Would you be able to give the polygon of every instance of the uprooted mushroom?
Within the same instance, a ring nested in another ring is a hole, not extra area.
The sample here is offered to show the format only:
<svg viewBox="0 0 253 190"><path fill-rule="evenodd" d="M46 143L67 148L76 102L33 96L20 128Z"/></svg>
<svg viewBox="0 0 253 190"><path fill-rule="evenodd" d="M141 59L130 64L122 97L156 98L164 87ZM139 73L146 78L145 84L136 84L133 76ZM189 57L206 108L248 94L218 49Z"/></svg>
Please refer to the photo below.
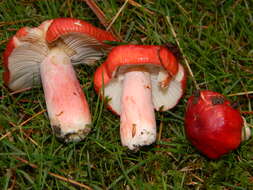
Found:
<svg viewBox="0 0 253 190"><path fill-rule="evenodd" d="M104 63L96 70L94 78L94 83L96 91L104 97L109 97L108 106L112 111L120 116L120 133L122 145L127 147L132 150L137 150L139 146L149 145L156 140L156 123L154 109L158 111L165 111L174 107L182 97L186 83L186 75L183 67L177 60L173 54L164 46L146 45L122 45L112 49Z"/></svg>
<svg viewBox="0 0 253 190"><path fill-rule="evenodd" d="M12 90L19 90L25 88L32 87L42 81L47 110L52 128L55 134L66 142L71 141L77 141L81 140L87 135L90 130L91 118L89 108L84 94L76 76L73 65L82 64L91 64L100 59L104 52L109 50L111 47L105 44L104 41L115 41L116 39L109 33L93 26L85 21L71 18L58 18L43 22L39 27L35 28L24 27L19 30L10 40L4 53L4 83Z"/></svg>
<svg viewBox="0 0 253 190"><path fill-rule="evenodd" d="M209 158L214 159L220 158L222 155L226 154L235 149L239 146L242 141L249 139L251 132L246 122L238 110L234 108L230 102L221 94L208 90L199 91L189 98L187 105L185 116L185 129L186 135L190 142L200 151Z"/></svg>

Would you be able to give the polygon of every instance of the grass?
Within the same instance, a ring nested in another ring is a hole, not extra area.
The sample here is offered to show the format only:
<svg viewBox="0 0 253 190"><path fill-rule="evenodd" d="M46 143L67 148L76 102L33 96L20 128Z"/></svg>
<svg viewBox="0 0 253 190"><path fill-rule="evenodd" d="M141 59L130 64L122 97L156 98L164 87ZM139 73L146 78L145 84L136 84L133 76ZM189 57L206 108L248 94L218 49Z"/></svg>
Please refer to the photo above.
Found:
<svg viewBox="0 0 253 190"><path fill-rule="evenodd" d="M120 145L119 128L119 118L106 109L100 101L93 88L92 75L97 68L79 65L76 69L81 84L88 100L93 117L93 126L92 131L85 140L79 143L61 144L52 134L46 112L37 115L31 120L24 122L46 108L41 87L13 95L4 86L1 78L0 130L1 136L11 131L10 135L0 140L0 189L80 189L80 185L74 185L49 174L52 173L85 184L94 189L141 189L146 190L165 189L193 189L226 190L232 189L245 190L253 189L253 139L243 143L238 149L224 156L218 160L209 160L188 143L184 133L184 114L186 102L195 89L192 79L188 77L187 88L184 96L177 106L171 110L163 113L156 113L158 130L162 132L160 140L153 145L146 147L135 153L129 151ZM114 29L126 43L151 44L163 44L169 42L176 43L166 19L169 15L183 51L189 62L200 88L213 90L227 95L246 91L252 91L253 87L252 67L253 61L253 20L252 1L243 0L211 1L142 0L138 2L141 7L128 4L113 24ZM0 2L0 53L4 51L8 38L15 34L16 30L23 26L38 26L43 20L59 17L74 17L88 21L99 27L103 28L96 17L83 1L64 0L45 0L41 1L29 0L6 0ZM113 0L98 1L99 6L104 12L108 20L112 20L124 2ZM228 97L232 101L239 101L241 111L252 111L252 95ZM22 158L37 166L35 168L24 162L20 162L17 158ZM248 122L253 123L253 115L245 115Z"/></svg>

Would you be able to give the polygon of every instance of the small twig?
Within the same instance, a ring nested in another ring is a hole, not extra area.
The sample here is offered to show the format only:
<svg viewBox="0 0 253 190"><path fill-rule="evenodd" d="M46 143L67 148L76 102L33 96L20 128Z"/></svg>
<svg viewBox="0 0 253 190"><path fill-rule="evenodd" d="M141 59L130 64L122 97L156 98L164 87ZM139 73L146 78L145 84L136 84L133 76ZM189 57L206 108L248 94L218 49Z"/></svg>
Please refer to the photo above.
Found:
<svg viewBox="0 0 253 190"><path fill-rule="evenodd" d="M193 173L191 175L195 178L202 183L204 183L204 180L200 178L200 177Z"/></svg>
<svg viewBox="0 0 253 190"><path fill-rule="evenodd" d="M84 184L80 183L76 181L65 177L52 172L48 172L49 175L61 180L78 186L84 188L88 190L92 190L92 188ZM36 169L38 168L38 166L24 159L19 157L13 156L15 159L23 163L28 165L33 168Z"/></svg>
<svg viewBox="0 0 253 190"><path fill-rule="evenodd" d="M6 137L10 135L10 134L24 125L34 118L41 114L45 112L47 110L43 110L39 112L34 115L23 122L19 125L11 124L15 126L15 128L13 128L8 132L0 137L0 141L4 139Z"/></svg>
<svg viewBox="0 0 253 190"><path fill-rule="evenodd" d="M198 183L193 181L189 182L185 184L189 186L198 185ZM198 189L199 189L199 188L198 187Z"/></svg>
<svg viewBox="0 0 253 190"><path fill-rule="evenodd" d="M73 18L73 14L72 12L71 5L74 3L72 1L68 0L67 1L68 11L70 15L71 18Z"/></svg>
<svg viewBox="0 0 253 190"><path fill-rule="evenodd" d="M24 132L25 137L26 137L34 144L39 147L40 147L39 144L28 135L25 133ZM12 129L16 129L12 131L12 132L16 130L18 128L23 132L22 128L20 127L22 126L18 126L11 122L8 122L14 127L16 127ZM11 134L9 131L7 136Z"/></svg>
<svg viewBox="0 0 253 190"><path fill-rule="evenodd" d="M129 0L130 1L128 1L130 5L131 3L131 5L136 7L141 8L148 13L152 15L156 14L155 13L144 7L140 4L136 2L133 0Z"/></svg>
<svg viewBox="0 0 253 190"><path fill-rule="evenodd" d="M43 113L47 111L45 110L41 110L41 111L37 113L23 122L18 126L23 126L24 125L34 118Z"/></svg>
<svg viewBox="0 0 253 190"><path fill-rule="evenodd" d="M203 169L201 167L187 166L181 169L179 170L183 172L187 172Z"/></svg>
<svg viewBox="0 0 253 190"><path fill-rule="evenodd" d="M24 133L25 137L26 137L34 144L38 147L41 148L41 146L34 140L28 135Z"/></svg>
<svg viewBox="0 0 253 190"><path fill-rule="evenodd" d="M5 44L7 42L8 42L9 39L5 39L5 40L0 41L0 45Z"/></svg>
<svg viewBox="0 0 253 190"><path fill-rule="evenodd" d="M10 131L0 137L0 141L11 134L14 130Z"/></svg>
<svg viewBox="0 0 253 190"><path fill-rule="evenodd" d="M237 96L246 95L253 94L253 91L250 91L246 92L242 92L226 95L229 96Z"/></svg>
<svg viewBox="0 0 253 190"><path fill-rule="evenodd" d="M15 188L16 182L16 175L14 175L12 181L11 186L7 189L9 190L13 190Z"/></svg>
<svg viewBox="0 0 253 190"><path fill-rule="evenodd" d="M200 89L199 85L198 85L193 73L190 67L190 65L185 55L184 54L179 42L178 37L177 39L177 35L171 22L170 16L166 16L166 20L168 23L170 27L173 37L174 37L178 47L181 53L185 63L187 67L189 73L192 79L197 90L201 90Z"/></svg>
<svg viewBox="0 0 253 190"><path fill-rule="evenodd" d="M161 122L159 128L158 136L157 137L157 141L160 141L161 139L163 127L163 122Z"/></svg>
<svg viewBox="0 0 253 190"><path fill-rule="evenodd" d="M109 24L108 23L110 22L108 22L104 13L99 7L93 0L84 0L82 1L86 1L85 2L94 13L97 17L102 25L106 28L107 28ZM108 31L110 31L113 36L114 34L114 37L120 40L122 40L121 37L117 34L113 28L112 28Z"/></svg>
<svg viewBox="0 0 253 190"><path fill-rule="evenodd" d="M16 182L16 175L15 170L11 169L7 169L7 171L6 175L7 175L12 179L10 180L11 184L9 188L8 186L8 190L13 190L15 188Z"/></svg>
<svg viewBox="0 0 253 190"><path fill-rule="evenodd" d="M240 111L241 114L253 114L253 111Z"/></svg>
<svg viewBox="0 0 253 190"><path fill-rule="evenodd" d="M125 0L124 4L122 6L118 11L110 23L106 29L106 30L110 30L111 27L119 16L120 14L126 6L129 0Z"/></svg>
<svg viewBox="0 0 253 190"><path fill-rule="evenodd" d="M108 27L108 23L104 13L103 12L93 0L84 0L86 3L94 13L97 17L101 23L105 28Z"/></svg>
<svg viewBox="0 0 253 190"><path fill-rule="evenodd" d="M40 103L38 102L40 101L36 100L22 99L20 99L19 102L26 103L34 103L35 104Z"/></svg>
<svg viewBox="0 0 253 190"><path fill-rule="evenodd" d="M20 23L28 22L32 20L33 19L24 19L24 20L10 21L4 21L0 22L0 27L8 25L12 25Z"/></svg>
<svg viewBox="0 0 253 190"><path fill-rule="evenodd" d="M12 92L7 95L3 96L0 96L0 99L2 99L8 96L8 95L12 95L20 93L31 89L30 86L29 88L25 88L18 90Z"/></svg>

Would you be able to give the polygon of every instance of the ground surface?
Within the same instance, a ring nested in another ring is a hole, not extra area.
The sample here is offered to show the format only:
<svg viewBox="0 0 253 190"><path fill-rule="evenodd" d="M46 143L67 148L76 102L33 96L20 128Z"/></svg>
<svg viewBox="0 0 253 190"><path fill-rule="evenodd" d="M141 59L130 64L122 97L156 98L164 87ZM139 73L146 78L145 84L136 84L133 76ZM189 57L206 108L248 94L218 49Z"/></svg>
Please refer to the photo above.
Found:
<svg viewBox="0 0 253 190"><path fill-rule="evenodd" d="M13 95L4 87L1 79L0 119L0 189L81 189L80 184L74 185L61 179L71 179L95 189L174 189L241 189L253 189L253 139L244 143L236 150L215 161L206 158L190 145L185 136L183 126L186 101L195 89L191 77L188 78L187 89L183 98L174 109L161 113L156 113L158 129L161 133L156 144L142 149L136 153L131 152L121 146L119 135L119 118L106 109L99 101L93 88L92 75L96 67L80 66L76 68L80 82L87 97L93 117L93 126L92 131L84 141L79 143L62 144L52 135L47 115L42 111L46 109L42 89L38 87L32 90ZM169 16L185 55L189 61L197 82L202 89L209 89L222 93L226 96L239 92L252 91L253 87L253 8L253 2L248 0L210 1L143 0L138 2L141 6L129 2L112 26L126 43L153 44L175 43L175 39L171 33L171 28L165 17ZM7 41L21 26L38 26L43 20L59 17L74 17L88 21L99 27L103 28L96 17L82 0L53 0L49 1L23 0L5 0L0 2L0 54L4 51ZM113 0L97 1L99 6L105 13L108 21L114 17L124 2ZM229 96L230 101L239 101L241 111L251 111L252 96ZM245 114L247 121L253 125L253 117L249 114ZM24 160L36 165L28 165ZM2 139L4 134L10 134ZM0 69L1 75L4 70ZM34 116L30 121L26 121Z"/></svg>

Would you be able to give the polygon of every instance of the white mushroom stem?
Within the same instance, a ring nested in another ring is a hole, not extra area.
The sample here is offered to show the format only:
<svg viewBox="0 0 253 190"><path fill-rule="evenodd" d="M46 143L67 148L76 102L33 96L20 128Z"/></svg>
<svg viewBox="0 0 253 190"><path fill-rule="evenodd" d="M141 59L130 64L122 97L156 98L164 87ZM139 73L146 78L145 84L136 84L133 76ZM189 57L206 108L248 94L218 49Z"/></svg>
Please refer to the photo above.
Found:
<svg viewBox="0 0 253 190"><path fill-rule="evenodd" d="M243 117L242 116L243 120L244 124L243 123L242 132L242 138L241 136L242 141L246 141L247 140L252 136L250 127L247 122L245 118Z"/></svg>
<svg viewBox="0 0 253 190"><path fill-rule="evenodd" d="M120 116L121 120L120 127L120 132L122 145L127 147L132 150L136 149L141 146L148 145L152 144L156 138L156 123L153 102L152 103L151 80L150 75L148 72L140 70L133 70L126 72L124 76L123 87L121 98L121 111Z"/></svg>
<svg viewBox="0 0 253 190"><path fill-rule="evenodd" d="M46 102L47 110L51 125L55 134L66 142L71 141L78 141L83 139L87 135L90 130L91 118L89 108L86 99L75 74L74 70L69 57L61 48L55 48L51 50L49 54L40 65L40 70L44 93Z"/></svg>

